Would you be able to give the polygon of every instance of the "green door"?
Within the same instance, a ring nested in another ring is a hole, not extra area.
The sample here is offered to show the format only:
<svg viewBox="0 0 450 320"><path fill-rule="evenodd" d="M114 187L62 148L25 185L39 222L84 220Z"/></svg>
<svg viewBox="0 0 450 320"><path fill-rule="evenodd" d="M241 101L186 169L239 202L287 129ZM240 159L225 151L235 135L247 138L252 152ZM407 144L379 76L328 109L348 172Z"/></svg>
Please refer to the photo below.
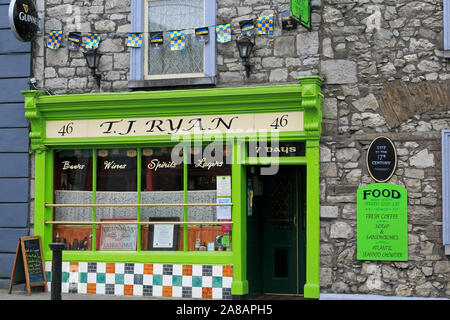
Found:
<svg viewBox="0 0 450 320"><path fill-rule="evenodd" d="M270 176L259 176L258 178L261 182L262 193L257 197L253 207L252 219L260 223L250 223L251 228L259 228L260 232L258 237L260 245L260 256L252 252L249 256L255 263L249 263L249 274L261 274L261 287L259 291L266 294L302 294L305 281L305 224L303 203L304 195L304 172L303 167L295 166L280 166L278 174ZM248 237L255 236L255 232L249 232ZM260 270L256 270L256 264L259 264ZM249 276L249 281L257 281ZM254 266L255 270L250 270L250 266ZM249 288L255 287L249 282ZM248 243L255 243L251 238Z"/></svg>

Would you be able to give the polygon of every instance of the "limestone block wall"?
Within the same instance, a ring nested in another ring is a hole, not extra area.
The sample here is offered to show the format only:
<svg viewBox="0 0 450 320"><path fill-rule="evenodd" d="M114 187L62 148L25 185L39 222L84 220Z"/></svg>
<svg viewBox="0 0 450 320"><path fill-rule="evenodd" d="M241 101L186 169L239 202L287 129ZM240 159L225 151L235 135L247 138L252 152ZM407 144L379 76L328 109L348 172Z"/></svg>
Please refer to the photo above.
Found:
<svg viewBox="0 0 450 320"><path fill-rule="evenodd" d="M320 151L321 215L321 293L367 293L394 296L450 297L450 264L442 243L441 130L450 128L450 61L443 56L443 0L312 0L312 31L302 27L289 31L281 30L280 13L289 8L289 0L219 0L218 5L217 23L231 23L235 36L239 34L239 21L270 13L275 14L275 28L273 36L256 36L254 49L250 62L252 66L251 76L247 79L235 44L217 44L217 87L229 87L297 83L297 77L307 75L319 75L324 78L323 123ZM101 62L102 86L97 88L81 53L68 52L64 47L56 51L45 47L46 36L39 36L34 43L33 72L39 85L57 94L99 92L128 91L130 49L126 46L124 36L117 33L130 31L130 0L95 0L90 2L73 0L38 0L39 11L46 13L45 27L47 33L52 29L61 29L65 31L104 32L99 50L103 55ZM356 260L356 191L360 186L372 183L365 164L365 155L370 142L379 135L388 136L396 146L399 160L398 168L390 182L405 186L408 190L408 224L409 262L376 262Z"/></svg>

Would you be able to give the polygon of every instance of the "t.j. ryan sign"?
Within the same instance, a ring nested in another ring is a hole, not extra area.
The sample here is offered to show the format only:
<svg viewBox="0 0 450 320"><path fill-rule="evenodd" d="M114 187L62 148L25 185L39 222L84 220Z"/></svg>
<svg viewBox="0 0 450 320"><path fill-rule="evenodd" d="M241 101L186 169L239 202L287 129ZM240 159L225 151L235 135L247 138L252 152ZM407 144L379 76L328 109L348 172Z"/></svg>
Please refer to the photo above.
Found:
<svg viewBox="0 0 450 320"><path fill-rule="evenodd" d="M407 209L407 191L404 187L397 185L385 183L378 183L360 187L357 192L357 260L408 261L408 256Z"/></svg>
<svg viewBox="0 0 450 320"><path fill-rule="evenodd" d="M145 136L160 135L170 135L232 133L277 132L300 131L304 131L303 118L303 112L288 112L284 113L271 113L249 114L194 116L166 117L123 119L84 120L66 121L46 121L46 138L80 138L103 137Z"/></svg>

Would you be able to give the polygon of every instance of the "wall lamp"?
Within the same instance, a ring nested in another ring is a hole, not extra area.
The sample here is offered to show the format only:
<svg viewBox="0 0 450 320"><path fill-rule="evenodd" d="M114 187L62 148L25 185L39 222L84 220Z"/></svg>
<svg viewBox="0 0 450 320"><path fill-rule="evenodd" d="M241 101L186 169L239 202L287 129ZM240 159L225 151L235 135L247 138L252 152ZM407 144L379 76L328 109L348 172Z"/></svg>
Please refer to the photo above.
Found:
<svg viewBox="0 0 450 320"><path fill-rule="evenodd" d="M251 65L250 67L249 61L250 55L253 48L254 44L249 37L245 36L244 36L237 40L236 39L236 43L239 51L240 58L242 59L242 63L245 68L247 78L249 77L250 71Z"/></svg>
<svg viewBox="0 0 450 320"><path fill-rule="evenodd" d="M91 71L91 75L95 78L98 86L100 87L101 75L96 73L96 69L98 68L101 56L101 54L97 53L97 48L93 49L88 49L87 51L83 52L83 54L86 60L88 67Z"/></svg>

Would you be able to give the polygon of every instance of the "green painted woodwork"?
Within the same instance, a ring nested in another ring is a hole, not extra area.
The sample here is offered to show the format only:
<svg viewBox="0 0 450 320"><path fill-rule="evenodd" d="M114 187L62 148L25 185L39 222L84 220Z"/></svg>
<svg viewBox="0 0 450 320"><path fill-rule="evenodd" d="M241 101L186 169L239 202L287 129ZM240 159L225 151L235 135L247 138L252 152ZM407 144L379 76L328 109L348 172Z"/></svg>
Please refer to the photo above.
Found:
<svg viewBox="0 0 450 320"><path fill-rule="evenodd" d="M304 288L306 298L319 298L319 198L319 143L322 119L321 102L323 97L320 90L323 80L316 76L299 78L300 85L287 85L229 88L90 94L62 95L47 96L43 91L23 91L25 98L25 115L30 121L31 152L35 152L35 227L34 234L41 236L45 261L51 260L52 255L48 245L52 240L52 226L44 223L52 219L53 209L44 207L46 203L53 203L53 149L93 148L93 163L96 163L96 148L127 148L149 146L168 146L178 143L170 136L81 138L48 139L45 135L45 122L49 120L74 120L140 118L174 116L258 113L270 113L296 111L304 111L304 132L284 132L263 136L272 139L306 141L306 157L270 159L246 159L245 141L259 138L258 134L239 133L223 135L223 139L233 143L234 162L232 166L232 215L233 219L232 236L232 252L205 252L173 251L164 252L146 251L128 252L107 252L95 250L95 232L93 232L93 251L66 251L63 255L64 261L122 262L137 263L143 262L164 263L213 264L233 265L232 295L243 295L248 292L246 257L246 165L254 162L268 164L275 160L282 165L306 165L307 169L307 263L306 284ZM217 135L187 135L182 138L194 141L214 141ZM95 199L96 166L93 164L93 198ZM184 177L184 187L187 191L187 177ZM93 219L97 213L93 208ZM186 194L183 201L187 201Z"/></svg>

